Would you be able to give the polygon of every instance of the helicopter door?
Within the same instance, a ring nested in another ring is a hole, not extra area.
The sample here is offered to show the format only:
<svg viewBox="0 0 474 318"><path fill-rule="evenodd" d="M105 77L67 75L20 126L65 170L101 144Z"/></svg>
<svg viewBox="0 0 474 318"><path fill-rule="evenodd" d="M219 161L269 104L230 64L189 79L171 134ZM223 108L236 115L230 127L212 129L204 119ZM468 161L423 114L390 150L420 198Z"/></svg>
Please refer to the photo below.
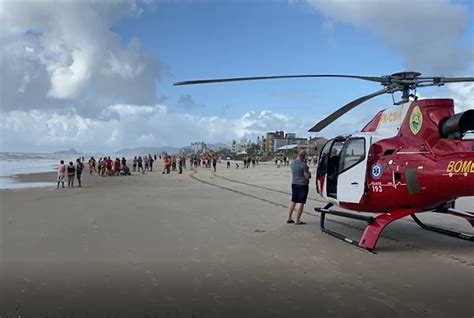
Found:
<svg viewBox="0 0 474 318"><path fill-rule="evenodd" d="M368 154L371 143L371 136L363 136L361 137L354 137L347 140L342 148L340 153L339 174L337 182L337 200L342 202L355 203L360 203L365 191Z"/></svg>
<svg viewBox="0 0 474 318"><path fill-rule="evenodd" d="M321 152L320 157L318 164L316 178L316 189L319 194L324 198L333 197L331 198L336 198L337 190L337 180L339 161L339 155L345 140L344 138L338 137L327 142L324 146Z"/></svg>

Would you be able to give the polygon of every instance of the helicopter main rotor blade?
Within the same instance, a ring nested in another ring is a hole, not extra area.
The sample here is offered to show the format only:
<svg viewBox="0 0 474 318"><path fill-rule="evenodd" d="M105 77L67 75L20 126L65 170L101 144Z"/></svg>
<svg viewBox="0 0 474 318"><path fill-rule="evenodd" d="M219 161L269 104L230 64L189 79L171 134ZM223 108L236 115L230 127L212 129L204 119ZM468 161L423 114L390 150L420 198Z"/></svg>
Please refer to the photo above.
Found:
<svg viewBox="0 0 474 318"><path fill-rule="evenodd" d="M344 114L357 106L362 103L370 99L388 92L394 92L386 88L383 89L368 95L359 98L351 102L340 108L319 122L307 131L312 132L319 132Z"/></svg>
<svg viewBox="0 0 474 318"><path fill-rule="evenodd" d="M439 82L448 83L467 82L474 82L474 77L453 77L435 76L425 76L421 77L418 77L417 80L430 81L430 80L434 82L434 83Z"/></svg>
<svg viewBox="0 0 474 318"><path fill-rule="evenodd" d="M474 77L455 77L451 78L447 77L435 77L433 78L435 83L439 80L440 81L443 83L448 83L465 82L474 82Z"/></svg>
<svg viewBox="0 0 474 318"><path fill-rule="evenodd" d="M225 78L216 79L194 80L185 81L177 82L173 84L174 86L189 85L200 84L217 83L230 82L245 81L260 80L279 79L302 78L348 78L357 79L375 82L382 83L388 82L386 77L366 76L347 75L327 74L316 74L312 75L308 74L306 75L287 75L269 76L247 77Z"/></svg>

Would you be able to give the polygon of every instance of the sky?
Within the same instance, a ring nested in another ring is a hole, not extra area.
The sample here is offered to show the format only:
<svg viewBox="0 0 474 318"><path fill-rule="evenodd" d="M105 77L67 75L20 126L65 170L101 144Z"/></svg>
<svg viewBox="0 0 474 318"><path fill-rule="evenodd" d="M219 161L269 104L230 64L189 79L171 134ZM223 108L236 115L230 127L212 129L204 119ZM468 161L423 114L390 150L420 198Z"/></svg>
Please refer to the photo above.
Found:
<svg viewBox="0 0 474 318"><path fill-rule="evenodd" d="M299 137L320 136L330 137L360 129L380 110L391 106L391 95L380 96L351 111L317 134L307 132L317 121L353 99L381 89L376 83L345 79L294 79L187 86L173 86L174 82L194 79L291 74L350 74L379 76L406 70L420 71L423 75L474 76L474 2L467 0L359 0L195 0L79 0L0 0L0 151L45 152L74 148L84 152L106 152L128 147L149 146L184 146L196 141L229 143L242 138L255 139L269 131L281 130L297 133ZM457 111L474 108L474 84L457 84L439 88L429 88L419 91L420 97L447 97L455 99Z"/></svg>

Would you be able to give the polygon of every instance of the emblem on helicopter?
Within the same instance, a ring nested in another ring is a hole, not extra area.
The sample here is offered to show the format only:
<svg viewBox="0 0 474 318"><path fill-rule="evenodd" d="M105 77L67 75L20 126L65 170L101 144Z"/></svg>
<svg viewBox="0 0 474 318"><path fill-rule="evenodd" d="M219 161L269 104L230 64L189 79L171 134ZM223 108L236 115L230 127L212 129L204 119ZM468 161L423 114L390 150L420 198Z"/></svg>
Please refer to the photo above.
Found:
<svg viewBox="0 0 474 318"><path fill-rule="evenodd" d="M382 166L378 163L377 163L373 165L372 164L371 171L371 176L375 179L379 179L381 176L383 172L383 170Z"/></svg>
<svg viewBox="0 0 474 318"><path fill-rule="evenodd" d="M416 135L421 129L423 121L423 116L419 107L417 106L415 106L410 116L410 129L413 134Z"/></svg>

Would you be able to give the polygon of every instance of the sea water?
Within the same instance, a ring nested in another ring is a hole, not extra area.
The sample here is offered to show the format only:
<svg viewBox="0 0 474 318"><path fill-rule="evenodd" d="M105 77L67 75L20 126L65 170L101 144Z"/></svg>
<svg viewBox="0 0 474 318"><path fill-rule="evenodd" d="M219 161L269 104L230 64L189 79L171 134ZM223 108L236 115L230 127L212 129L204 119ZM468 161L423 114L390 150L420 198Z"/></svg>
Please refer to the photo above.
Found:
<svg viewBox="0 0 474 318"><path fill-rule="evenodd" d="M56 171L58 165L60 160L64 160L66 164L70 161L75 162L77 157L69 155L46 154L36 153L24 153L4 152L0 152L0 189L15 189L33 187L45 187L55 185L55 179L48 183L46 179L45 182L20 182L14 177L17 175L35 173Z"/></svg>

